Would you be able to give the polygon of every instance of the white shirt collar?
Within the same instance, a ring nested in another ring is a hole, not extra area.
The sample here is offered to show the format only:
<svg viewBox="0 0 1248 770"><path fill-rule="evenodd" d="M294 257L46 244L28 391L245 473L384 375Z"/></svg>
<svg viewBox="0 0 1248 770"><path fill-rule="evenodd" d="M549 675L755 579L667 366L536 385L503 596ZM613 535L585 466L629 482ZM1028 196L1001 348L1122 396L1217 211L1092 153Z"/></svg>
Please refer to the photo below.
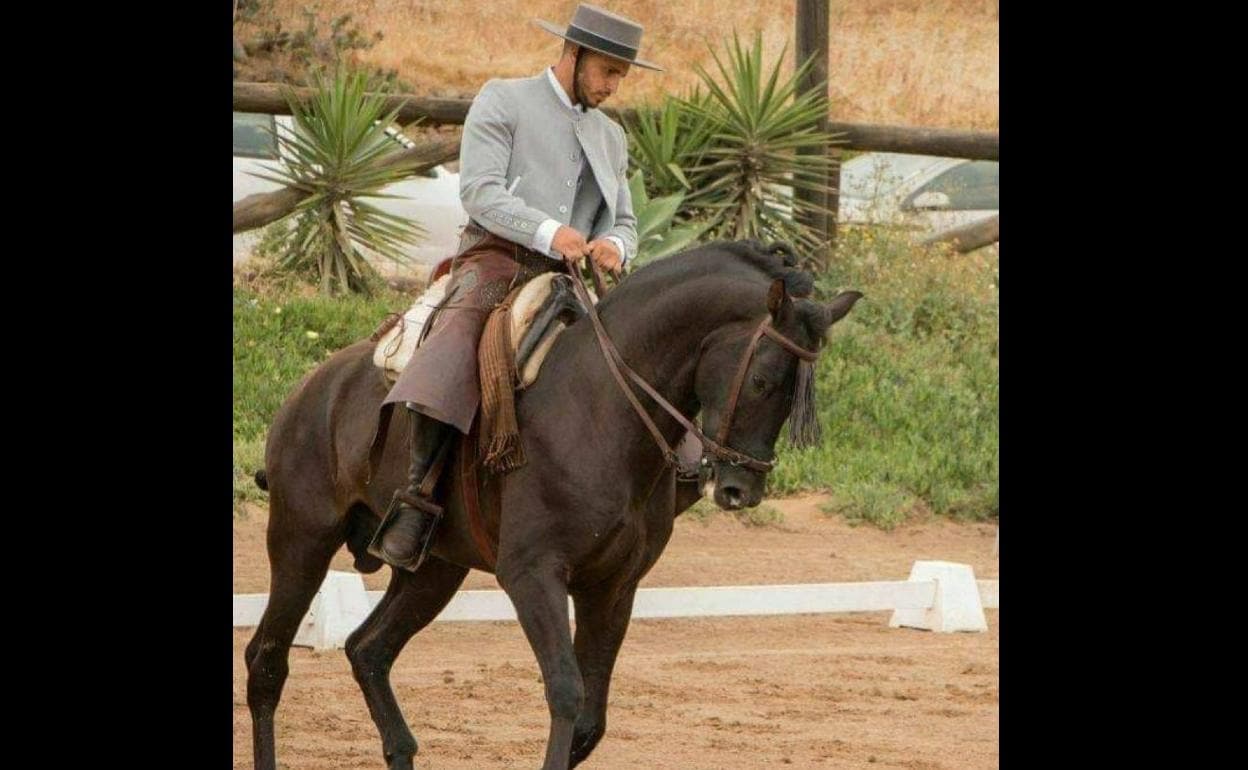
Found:
<svg viewBox="0 0 1248 770"><path fill-rule="evenodd" d="M568 95L553 73L553 67L548 67L545 71L549 82L563 104L571 109L575 109L580 112L585 112L584 105L573 105Z"/></svg>

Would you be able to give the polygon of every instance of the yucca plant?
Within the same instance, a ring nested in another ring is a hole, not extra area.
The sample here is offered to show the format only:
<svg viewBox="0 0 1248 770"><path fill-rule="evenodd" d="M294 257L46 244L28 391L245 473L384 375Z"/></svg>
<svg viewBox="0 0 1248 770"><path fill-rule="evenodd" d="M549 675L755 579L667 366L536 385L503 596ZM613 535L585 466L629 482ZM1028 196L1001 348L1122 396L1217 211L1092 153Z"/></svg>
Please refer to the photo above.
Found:
<svg viewBox="0 0 1248 770"><path fill-rule="evenodd" d="M826 176L833 166L826 153L827 146L844 141L839 135L818 129L819 120L827 114L828 102L822 95L797 90L812 63L803 63L790 77L780 80L783 51L768 71L764 71L761 34L756 35L753 46L746 51L735 33L724 58L711 48L720 80L700 66L696 70L707 92L698 87L684 98L668 97L660 109L640 109L630 128L630 160L647 175L647 189L653 196L686 192L675 221L704 220L708 235L733 239L785 240L812 251L826 246L822 234L798 220L808 212L822 208L794 198L794 189L829 191L832 186ZM803 149L817 150L814 155L798 154Z"/></svg>
<svg viewBox="0 0 1248 770"><path fill-rule="evenodd" d="M652 198L647 194L644 173L639 168L628 178L634 213L637 219L638 252L629 265L633 267L638 267L651 261L671 255L693 244L707 228L707 223L696 223L674 226L674 217L684 201L685 195L679 192L664 196Z"/></svg>
<svg viewBox="0 0 1248 770"><path fill-rule="evenodd" d="M379 163L388 155L403 148L386 133L400 108L383 115L384 97L366 94L370 84L368 76L339 67L331 80L319 73L312 76L313 96L304 106L288 88L285 95L293 117L294 132L279 130L277 139L282 149L282 168L271 175L255 174L310 193L289 216L296 217L296 224L279 248L275 268L279 271L313 275L322 293L369 292L369 282L377 273L363 256L366 250L399 263L409 262L402 248L415 243L427 233L418 223L384 211L363 199L368 198L398 198L381 190L413 173L411 165L383 166Z"/></svg>
<svg viewBox="0 0 1248 770"><path fill-rule="evenodd" d="M687 204L710 213L712 233L721 237L790 241L814 249L825 245L821 234L795 220L808 212L827 209L795 198L792 190L828 191L832 186L825 181L833 165L825 150L841 137L818 129L818 122L828 113L828 101L818 92L799 92L799 84L813 64L806 61L781 83L780 76L783 50L768 74L763 72L761 32L748 52L734 32L732 47L727 49L727 65L712 48L711 53L723 81L722 85L699 65L696 71L709 92L710 104L685 99L685 106L692 112L717 121L713 144L706 150L703 162L692 169L698 180ZM819 150L815 155L798 155L804 149Z"/></svg>
<svg viewBox="0 0 1248 770"><path fill-rule="evenodd" d="M685 102L668 97L658 109L644 105L636 108L635 117L627 123L631 166L643 173L646 191L653 197L689 192L692 186L684 171L696 167L701 163L719 123L717 119L707 117L704 111L694 111L686 107L687 103L709 108L711 98L696 87Z"/></svg>

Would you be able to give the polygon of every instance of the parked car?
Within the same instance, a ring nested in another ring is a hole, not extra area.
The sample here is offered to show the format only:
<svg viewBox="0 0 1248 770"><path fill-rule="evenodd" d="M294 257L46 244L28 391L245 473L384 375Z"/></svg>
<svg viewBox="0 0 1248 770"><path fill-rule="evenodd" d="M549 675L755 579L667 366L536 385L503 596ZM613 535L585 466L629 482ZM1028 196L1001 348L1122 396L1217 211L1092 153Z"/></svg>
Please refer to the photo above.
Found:
<svg viewBox="0 0 1248 770"><path fill-rule="evenodd" d="M999 162L890 153L865 153L842 163L839 204L839 222L844 225L886 225L916 230L925 235L982 220L999 213Z"/></svg>
<svg viewBox="0 0 1248 770"><path fill-rule="evenodd" d="M469 219L459 200L459 174L440 164L421 175L416 175L384 188L385 194L403 196L398 198L368 198L368 202L385 211L403 216L418 223L428 234L423 240L405 250L409 259L418 264L433 265L454 254L458 246L460 231ZM233 112L233 202L253 194L269 192L282 188L280 183L253 176L250 172L269 173L280 167L279 146L272 133L279 125L291 130L291 116ZM261 237L262 228L233 235L233 259L235 264L245 261ZM411 147L414 143L393 129L390 134L397 146ZM372 263L383 270L394 263L378 257Z"/></svg>

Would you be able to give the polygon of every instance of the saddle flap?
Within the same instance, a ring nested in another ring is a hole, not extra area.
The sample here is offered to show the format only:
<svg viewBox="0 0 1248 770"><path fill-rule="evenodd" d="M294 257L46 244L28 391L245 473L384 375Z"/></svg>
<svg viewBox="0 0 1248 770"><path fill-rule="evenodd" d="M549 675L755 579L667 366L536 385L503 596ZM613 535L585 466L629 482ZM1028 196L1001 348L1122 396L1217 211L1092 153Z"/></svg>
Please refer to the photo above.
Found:
<svg viewBox="0 0 1248 770"><path fill-rule="evenodd" d="M381 336L375 348L373 359L375 365L383 370L388 380L392 383L397 380L410 359L419 342L423 328L436 307L445 300L447 288L450 282L450 274L445 274L432 283L393 326Z"/></svg>

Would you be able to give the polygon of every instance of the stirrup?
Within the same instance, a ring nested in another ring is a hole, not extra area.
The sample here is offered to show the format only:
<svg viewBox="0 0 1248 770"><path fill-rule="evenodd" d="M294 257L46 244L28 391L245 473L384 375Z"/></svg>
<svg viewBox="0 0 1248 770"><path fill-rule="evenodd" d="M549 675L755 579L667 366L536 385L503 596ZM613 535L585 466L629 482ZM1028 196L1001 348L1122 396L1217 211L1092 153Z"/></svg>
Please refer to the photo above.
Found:
<svg viewBox="0 0 1248 770"><path fill-rule="evenodd" d="M402 490L395 492L386 514L374 534L367 547L367 552L388 564L413 572L419 569L426 556L434 534L444 514L443 507L426 498L411 495ZM404 507L412 509L431 517L432 521L425 527L423 537L418 543L412 556L401 562L391 562L383 551L381 545L385 533L392 526Z"/></svg>

